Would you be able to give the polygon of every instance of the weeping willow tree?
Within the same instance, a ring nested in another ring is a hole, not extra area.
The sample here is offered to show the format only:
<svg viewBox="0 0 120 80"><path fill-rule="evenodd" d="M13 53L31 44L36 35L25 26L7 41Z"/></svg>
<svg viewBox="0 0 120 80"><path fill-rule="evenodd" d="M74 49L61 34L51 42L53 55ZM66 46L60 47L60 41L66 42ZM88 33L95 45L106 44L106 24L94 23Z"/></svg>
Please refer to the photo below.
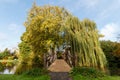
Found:
<svg viewBox="0 0 120 80"><path fill-rule="evenodd" d="M94 22L87 19L82 20L84 21L78 21L80 20L76 17L70 16L67 21L66 24L65 28L64 26L65 35L67 43L71 46L71 52L73 56L73 65L77 66L81 66L92 67L97 68L101 70L105 71L106 65L107 61L106 63L106 58L102 50L101 49L99 39L98 31L96 27L96 24Z"/></svg>

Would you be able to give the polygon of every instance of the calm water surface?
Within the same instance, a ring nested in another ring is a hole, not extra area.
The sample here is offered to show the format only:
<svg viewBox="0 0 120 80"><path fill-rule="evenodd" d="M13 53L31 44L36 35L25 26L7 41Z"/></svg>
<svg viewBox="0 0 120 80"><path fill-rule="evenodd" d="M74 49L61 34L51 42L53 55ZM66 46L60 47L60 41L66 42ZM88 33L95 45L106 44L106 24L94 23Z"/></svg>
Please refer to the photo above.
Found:
<svg viewBox="0 0 120 80"><path fill-rule="evenodd" d="M14 72L9 70L10 69L6 69L2 72L0 72L0 74L14 74Z"/></svg>
<svg viewBox="0 0 120 80"><path fill-rule="evenodd" d="M0 72L0 74L14 74L15 70L16 67L14 67L11 69L6 68L3 72Z"/></svg>

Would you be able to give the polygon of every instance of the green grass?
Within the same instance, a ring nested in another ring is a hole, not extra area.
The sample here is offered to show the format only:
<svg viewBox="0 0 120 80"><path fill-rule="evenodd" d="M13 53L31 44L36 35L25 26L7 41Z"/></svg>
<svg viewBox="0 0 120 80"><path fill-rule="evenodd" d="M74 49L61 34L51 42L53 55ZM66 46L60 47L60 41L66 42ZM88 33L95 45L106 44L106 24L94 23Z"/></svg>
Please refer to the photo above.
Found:
<svg viewBox="0 0 120 80"><path fill-rule="evenodd" d="M37 77L33 77L20 75L11 75L7 74L9 75L5 74L4 75L0 75L0 80L50 80L49 76L47 75Z"/></svg>
<svg viewBox="0 0 120 80"><path fill-rule="evenodd" d="M73 76L73 80L120 80L120 76L107 76L99 78L92 78L79 75L75 75L77 76Z"/></svg>
<svg viewBox="0 0 120 80"><path fill-rule="evenodd" d="M4 75L0 75L0 80L50 80L50 77L47 75L45 75L37 77L33 77L20 75L11 75L7 74L9 75L5 74ZM107 76L100 78L91 78L79 75L75 75L77 76L73 76L73 80L120 80L120 76Z"/></svg>

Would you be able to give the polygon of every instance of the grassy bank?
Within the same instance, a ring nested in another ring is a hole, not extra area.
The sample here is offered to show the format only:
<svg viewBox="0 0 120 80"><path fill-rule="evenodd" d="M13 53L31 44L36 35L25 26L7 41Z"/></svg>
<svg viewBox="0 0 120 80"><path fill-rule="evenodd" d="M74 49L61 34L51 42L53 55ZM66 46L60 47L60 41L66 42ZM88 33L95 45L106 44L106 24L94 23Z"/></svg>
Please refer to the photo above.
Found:
<svg viewBox="0 0 120 80"><path fill-rule="evenodd" d="M20 75L9 75L5 74L7 75L0 75L0 80L50 80L49 76L47 75L36 77L32 77ZM79 75L75 75L77 76L73 76L73 80L120 80L120 76L107 76L100 78L92 78L86 77Z"/></svg>
<svg viewBox="0 0 120 80"><path fill-rule="evenodd" d="M5 75L0 75L0 80L50 80L49 76L47 75L37 77L33 77L20 75L13 75L3 74Z"/></svg>
<svg viewBox="0 0 120 80"><path fill-rule="evenodd" d="M107 76L99 78L92 78L79 75L75 75L77 76L73 76L73 80L120 80L120 76Z"/></svg>

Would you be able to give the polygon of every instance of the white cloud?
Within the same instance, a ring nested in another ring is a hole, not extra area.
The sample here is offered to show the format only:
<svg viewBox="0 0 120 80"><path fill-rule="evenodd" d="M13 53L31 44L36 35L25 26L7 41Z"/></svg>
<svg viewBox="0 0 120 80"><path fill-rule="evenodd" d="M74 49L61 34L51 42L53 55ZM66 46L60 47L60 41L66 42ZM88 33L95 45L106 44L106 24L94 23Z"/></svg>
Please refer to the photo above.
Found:
<svg viewBox="0 0 120 80"><path fill-rule="evenodd" d="M119 25L114 23L112 23L105 25L100 31L100 33L104 35L103 39L102 37L101 40L109 40L116 41L117 39L117 37L120 31Z"/></svg>

